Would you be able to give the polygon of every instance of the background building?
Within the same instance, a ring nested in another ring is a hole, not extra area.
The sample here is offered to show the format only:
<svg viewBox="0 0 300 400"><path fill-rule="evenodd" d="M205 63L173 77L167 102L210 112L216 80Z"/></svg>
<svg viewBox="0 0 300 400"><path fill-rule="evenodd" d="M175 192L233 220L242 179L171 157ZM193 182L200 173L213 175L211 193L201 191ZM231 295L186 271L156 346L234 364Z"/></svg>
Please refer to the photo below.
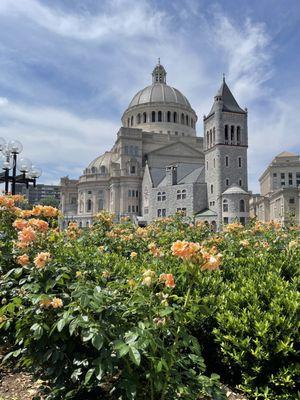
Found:
<svg viewBox="0 0 300 400"><path fill-rule="evenodd" d="M197 219L209 222L216 226L229 222L237 218L242 222L247 221L249 198L247 183L247 149L248 143L247 120L247 111L240 108L229 89L224 79L208 115L204 117L204 140L196 134L197 115L186 98L180 91L166 84L166 71L159 61L152 73L152 84L139 91L133 98L122 117L122 126L118 132L116 141L111 150L98 157L90 163L78 180L61 179L61 205L66 224L71 220L76 220L80 226L91 225L94 215L103 209L115 213L117 217L128 215L137 221L147 223L156 218L171 215L180 210L190 216L196 215Z"/></svg>
<svg viewBox="0 0 300 400"><path fill-rule="evenodd" d="M294 223L300 224L300 157L296 154L285 151L275 157L259 179L261 194L251 196L250 207L251 216L256 217L261 221L277 221L283 224Z"/></svg>
<svg viewBox="0 0 300 400"><path fill-rule="evenodd" d="M21 194L25 196L28 200L29 204L33 205L36 204L40 204L44 202L48 202L58 207L60 203L60 197L61 189L59 185L36 184L36 187L30 186L27 189L25 184L16 183L16 194Z"/></svg>

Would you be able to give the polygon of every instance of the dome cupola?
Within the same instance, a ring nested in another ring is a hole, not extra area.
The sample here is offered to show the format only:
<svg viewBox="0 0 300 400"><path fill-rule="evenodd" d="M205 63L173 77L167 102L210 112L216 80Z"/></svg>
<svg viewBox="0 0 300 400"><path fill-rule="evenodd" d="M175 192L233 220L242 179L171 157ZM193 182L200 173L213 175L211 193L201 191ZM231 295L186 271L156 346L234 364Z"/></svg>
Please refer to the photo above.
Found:
<svg viewBox="0 0 300 400"><path fill-rule="evenodd" d="M148 86L136 93L122 117L122 122L124 127L140 128L145 131L182 136L196 136L196 128L197 116L186 97L177 89L166 84L166 76L167 74L165 69L158 58L158 62L152 72L152 85Z"/></svg>

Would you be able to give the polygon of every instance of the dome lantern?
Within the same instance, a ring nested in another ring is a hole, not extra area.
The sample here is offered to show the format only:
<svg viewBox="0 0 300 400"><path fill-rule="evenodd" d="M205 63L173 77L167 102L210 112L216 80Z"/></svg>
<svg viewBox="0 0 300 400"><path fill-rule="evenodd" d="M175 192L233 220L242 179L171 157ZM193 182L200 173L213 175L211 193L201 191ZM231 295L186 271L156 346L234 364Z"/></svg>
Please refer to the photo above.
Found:
<svg viewBox="0 0 300 400"><path fill-rule="evenodd" d="M166 74L167 74L165 69L160 63L160 58L158 58L158 62L154 69L152 73L152 80L153 84L160 83L166 84Z"/></svg>

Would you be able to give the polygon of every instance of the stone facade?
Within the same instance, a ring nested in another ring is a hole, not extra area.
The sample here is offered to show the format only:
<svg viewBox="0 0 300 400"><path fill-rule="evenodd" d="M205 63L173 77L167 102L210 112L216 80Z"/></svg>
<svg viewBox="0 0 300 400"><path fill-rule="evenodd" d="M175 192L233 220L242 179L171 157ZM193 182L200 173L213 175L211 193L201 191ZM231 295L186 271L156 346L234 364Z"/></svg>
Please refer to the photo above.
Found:
<svg viewBox="0 0 300 400"><path fill-rule="evenodd" d="M259 179L260 182L261 194L253 195L250 201L250 213L252 217L256 217L258 220L266 222L274 220L283 224L295 223L300 224L300 158L298 155L284 151L275 157Z"/></svg>
<svg viewBox="0 0 300 400"><path fill-rule="evenodd" d="M171 215L180 210L189 215L201 219L206 217L200 214L210 209L210 217L217 216L208 220L219 226L224 222L222 215L222 194L232 186L238 186L243 192L233 194L246 199L248 211L247 182L247 112L239 107L224 80L208 116L204 118L204 139L196 134L197 116L186 97L178 90L167 85L165 70L159 62L152 72L152 85L148 86L137 93L122 116L122 126L118 132L116 141L111 150L98 157L90 163L78 180L70 180L63 178L61 182L62 198L62 206L65 224L74 219L82 226L91 225L94 217L101 209L116 213L116 219L128 215L136 221L147 223L156 218ZM230 129L234 127L233 136L226 139L225 129ZM233 208L231 218L240 218L238 208L235 216ZM70 203L70 198L74 199L76 193L76 205ZM169 174L176 171L176 179Z"/></svg>

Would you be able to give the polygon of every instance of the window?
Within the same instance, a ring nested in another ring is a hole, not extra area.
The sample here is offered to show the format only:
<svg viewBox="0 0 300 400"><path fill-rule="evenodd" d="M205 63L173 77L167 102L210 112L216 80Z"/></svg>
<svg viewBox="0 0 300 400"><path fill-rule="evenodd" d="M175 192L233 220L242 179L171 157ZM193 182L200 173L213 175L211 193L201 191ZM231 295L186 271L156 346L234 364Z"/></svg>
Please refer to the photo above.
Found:
<svg viewBox="0 0 300 400"><path fill-rule="evenodd" d="M295 204L295 198L290 198L289 200L289 204Z"/></svg>
<svg viewBox="0 0 300 400"><path fill-rule="evenodd" d="M162 201L162 194L163 193L159 192L157 194L157 201Z"/></svg>
<svg viewBox="0 0 300 400"><path fill-rule="evenodd" d="M131 197L131 190L128 190L128 197Z"/></svg>
<svg viewBox="0 0 300 400"><path fill-rule="evenodd" d="M104 175L106 173L106 169L105 166L101 166L100 171L100 173Z"/></svg>
<svg viewBox="0 0 300 400"><path fill-rule="evenodd" d="M239 204L239 208L240 212L245 212L245 201L242 199L241 199Z"/></svg>
<svg viewBox="0 0 300 400"><path fill-rule="evenodd" d="M273 173L273 177L277 177L277 173Z"/></svg>
<svg viewBox="0 0 300 400"><path fill-rule="evenodd" d="M243 225L245 225L245 217L240 217L240 223Z"/></svg>
<svg viewBox="0 0 300 400"><path fill-rule="evenodd" d="M175 135L178 136L178 131L175 131Z"/></svg>
<svg viewBox="0 0 300 400"><path fill-rule="evenodd" d="M186 189L182 189L184 190L177 190L177 200L186 199Z"/></svg>
<svg viewBox="0 0 300 400"><path fill-rule="evenodd" d="M177 190L177 200L181 199L181 190Z"/></svg>
<svg viewBox="0 0 300 400"><path fill-rule="evenodd" d="M158 209L157 212L157 217L165 217L166 215L166 209Z"/></svg>
<svg viewBox="0 0 300 400"><path fill-rule="evenodd" d="M213 194L213 184L211 184L210 189L211 194Z"/></svg>
<svg viewBox="0 0 300 400"><path fill-rule="evenodd" d="M228 144L229 140L228 133L228 125L225 125L225 132L224 130L225 138L225 144Z"/></svg>
<svg viewBox="0 0 300 400"><path fill-rule="evenodd" d="M299 186L300 184L300 172L297 172L296 175L296 185Z"/></svg>
<svg viewBox="0 0 300 400"><path fill-rule="evenodd" d="M127 125L129 128L130 124L130 118L128 118L127 121Z"/></svg>
<svg viewBox="0 0 300 400"><path fill-rule="evenodd" d="M189 118L187 114L186 117L186 125L189 125Z"/></svg>
<svg viewBox="0 0 300 400"><path fill-rule="evenodd" d="M140 124L141 122L141 114L138 114L137 117L137 124Z"/></svg>
<svg viewBox="0 0 300 400"><path fill-rule="evenodd" d="M184 124L184 115L182 112L181 117L181 124Z"/></svg>
<svg viewBox="0 0 300 400"><path fill-rule="evenodd" d="M237 145L240 145L240 137L241 139L240 128L241 130L240 126L237 126Z"/></svg>
<svg viewBox="0 0 300 400"><path fill-rule="evenodd" d="M151 116L151 122L155 122L156 118L156 114L155 111L152 111Z"/></svg>
<svg viewBox="0 0 300 400"><path fill-rule="evenodd" d="M224 217L223 219L223 223L226 224L228 224L229 220L228 217Z"/></svg>
<svg viewBox="0 0 300 400"><path fill-rule="evenodd" d="M87 194L91 195L92 193L92 191L88 191Z"/></svg>
<svg viewBox="0 0 300 400"><path fill-rule="evenodd" d="M231 144L234 144L234 127L235 126L231 125Z"/></svg>
<svg viewBox="0 0 300 400"><path fill-rule="evenodd" d="M281 179L285 179L285 173L281 173Z"/></svg>
<svg viewBox="0 0 300 400"><path fill-rule="evenodd" d="M242 158L240 157L238 157L238 167L241 168L242 166Z"/></svg>
<svg viewBox="0 0 300 400"><path fill-rule="evenodd" d="M136 190L135 194L138 199L139 194L140 193Z"/></svg>
<svg viewBox="0 0 300 400"><path fill-rule="evenodd" d="M158 111L158 122L162 122L162 112L160 111Z"/></svg>
<svg viewBox="0 0 300 400"><path fill-rule="evenodd" d="M186 215L186 208L177 208L177 212L179 212L183 214L185 217Z"/></svg>
<svg viewBox="0 0 300 400"><path fill-rule="evenodd" d="M227 156L225 156L225 166L228 167L229 165L229 157Z"/></svg>
<svg viewBox="0 0 300 400"><path fill-rule="evenodd" d="M228 200L224 199L223 202L223 212L228 212Z"/></svg>
<svg viewBox="0 0 300 400"><path fill-rule="evenodd" d="M229 178L226 178L226 186L229 186Z"/></svg>
<svg viewBox="0 0 300 400"><path fill-rule="evenodd" d="M146 123L147 121L147 115L145 111L143 114L143 123Z"/></svg>
<svg viewBox="0 0 300 400"><path fill-rule="evenodd" d="M92 210L92 201L93 200L89 199L87 201L87 212L91 212Z"/></svg>
<svg viewBox="0 0 300 400"><path fill-rule="evenodd" d="M178 113L174 112L173 117L173 122L176 123L177 123L177 114Z"/></svg>
<svg viewBox="0 0 300 400"><path fill-rule="evenodd" d="M186 191L184 188L182 191L182 199L186 199Z"/></svg>
<svg viewBox="0 0 300 400"><path fill-rule="evenodd" d="M239 179L239 186L242 187L242 181L243 180Z"/></svg>
<svg viewBox="0 0 300 400"><path fill-rule="evenodd" d="M82 228L82 221L80 221L79 224L79 228Z"/></svg>
<svg viewBox="0 0 300 400"><path fill-rule="evenodd" d="M101 197L98 201L98 211L100 211L104 209L104 201Z"/></svg>
<svg viewBox="0 0 300 400"><path fill-rule="evenodd" d="M132 115L131 118L131 126L133 126L134 119Z"/></svg>
<svg viewBox="0 0 300 400"><path fill-rule="evenodd" d="M288 173L289 185L292 186L293 184L293 174L292 173Z"/></svg>
<svg viewBox="0 0 300 400"><path fill-rule="evenodd" d="M91 170L92 173L96 173L96 168L94 167L92 167Z"/></svg>
<svg viewBox="0 0 300 400"><path fill-rule="evenodd" d="M166 201L166 192L162 192L162 193L161 197L162 201Z"/></svg>
<svg viewBox="0 0 300 400"><path fill-rule="evenodd" d="M169 110L167 113L167 122L171 122L171 113Z"/></svg>
<svg viewBox="0 0 300 400"><path fill-rule="evenodd" d="M132 212L135 212L135 207L136 206L132 205Z"/></svg>
<svg viewBox="0 0 300 400"><path fill-rule="evenodd" d="M135 174L136 172L136 167L135 166L131 166L130 171L131 174Z"/></svg>
<svg viewBox="0 0 300 400"><path fill-rule="evenodd" d="M131 210L131 205L128 205L128 211L130 214Z"/></svg>
<svg viewBox="0 0 300 400"><path fill-rule="evenodd" d="M213 166L215 169L215 157L213 160Z"/></svg>

